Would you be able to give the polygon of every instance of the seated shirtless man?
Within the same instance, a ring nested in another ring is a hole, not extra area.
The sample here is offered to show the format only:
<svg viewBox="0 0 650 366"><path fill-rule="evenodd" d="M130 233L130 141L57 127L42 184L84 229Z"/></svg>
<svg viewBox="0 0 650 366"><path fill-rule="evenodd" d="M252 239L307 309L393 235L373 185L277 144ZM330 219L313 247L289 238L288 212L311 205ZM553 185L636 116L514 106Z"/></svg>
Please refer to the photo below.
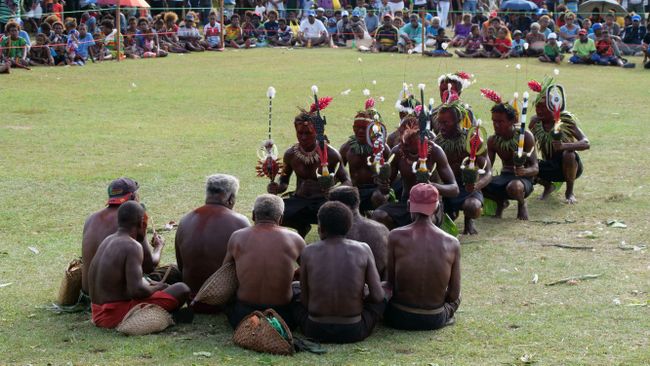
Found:
<svg viewBox="0 0 650 366"><path fill-rule="evenodd" d="M279 182L271 182L267 187L267 192L271 194L282 194L288 189L291 175L295 173L296 177L296 189L290 197L284 199L285 209L283 216L282 225L296 229L303 238L311 231L311 225L317 222L317 213L322 204L326 202L325 196L329 188L324 187L319 184L317 175L322 173L319 151L320 147L317 141L317 135L314 123L317 117L316 112L302 111L294 118L294 125L298 142L285 151L283 159L284 164ZM328 169L342 185L351 185L347 171L340 165L341 158L337 150L327 145ZM338 165L338 170L334 171Z"/></svg>
<svg viewBox="0 0 650 366"><path fill-rule="evenodd" d="M366 243L371 248L380 278L384 279L387 256L387 241L389 230L383 225L373 220L368 219L362 216L359 210L360 200L359 193L356 187L342 186L331 190L328 197L330 201L337 201L346 205L351 211L353 216L353 220L351 228L345 236L348 239Z"/></svg>
<svg viewBox="0 0 650 366"><path fill-rule="evenodd" d="M393 148L392 153L396 155L391 164L391 182L394 182L398 172L402 178L403 190L398 202L385 204L374 210L372 218L384 224L390 229L407 225L411 223L412 219L407 209L410 189L418 183L416 174L413 170L413 166L419 162L419 129L416 117L408 116L403 122L404 131L401 137L401 143ZM427 142L427 158L426 165L428 170L435 168L429 179L430 184L434 185L443 197L457 197L460 191L453 172L449 165L447 158L443 150L431 140ZM435 216L435 224L441 225L444 215L444 211L440 208Z"/></svg>
<svg viewBox="0 0 650 366"><path fill-rule="evenodd" d="M250 226L247 218L233 210L239 185L238 180L233 176L222 174L216 174L208 177L206 184L206 197L205 204L184 216L179 224L175 240L176 257L178 266L182 274L183 281L189 286L192 292L191 299L197 293L203 284L215 271L219 269L226 255L227 245L232 233L238 230ZM198 313L216 313L221 309L198 302L193 305L194 311Z"/></svg>
<svg viewBox="0 0 650 366"><path fill-rule="evenodd" d="M374 122L375 116L378 116L378 112L373 107L362 111L358 112L354 119L353 129L354 135L350 136L347 142L343 144L339 150L343 164L348 166L353 186L357 187L361 200L359 211L365 213L385 203L386 197L390 191L390 187L387 180L383 181L368 162L373 160L376 154L381 154L385 162L389 160L390 150L387 145L379 140L375 141L368 141L367 130L369 125ZM385 140L386 136L380 137Z"/></svg>
<svg viewBox="0 0 650 366"><path fill-rule="evenodd" d="M367 244L344 238L352 224L352 212L341 202L326 202L318 212L319 232L321 240L306 247L302 254L300 274L301 291L301 305L298 309L297 319L305 336L322 342L333 343L349 343L361 341L369 336L384 310L384 295L371 251ZM368 295L364 296L364 284L368 286Z"/></svg>
<svg viewBox="0 0 650 366"><path fill-rule="evenodd" d="M439 229L431 221L431 216L436 210L439 199L438 191L434 186L427 184L418 184L412 188L410 195L409 210L414 218L414 222L407 226L393 230L389 235L388 264L387 270L388 274L387 286L392 292L392 297L386 309L385 320L388 325L396 329L415 330L434 330L454 322L454 314L460 304L460 245L458 240Z"/></svg>
<svg viewBox="0 0 650 366"><path fill-rule="evenodd" d="M228 243L228 250L223 263L234 262L237 273L239 285L237 292L237 300L226 311L231 326L235 329L244 317L256 310L263 311L271 307L282 317L292 330L295 326L293 311L293 298L292 283L297 262L305 246L304 239L294 232L279 226L284 208L284 202L279 196L264 194L256 198L253 210L253 226L239 230L233 233Z"/></svg>
<svg viewBox="0 0 650 366"><path fill-rule="evenodd" d="M181 282L170 285L159 282L148 283L143 278L142 266L144 255L141 243L144 239L147 226L147 221L144 208L138 202L128 201L120 206L117 212L117 219L118 227L117 232L107 237L99 247L95 256L89 267L88 276L88 283L92 304L92 321L97 327L108 328L116 328L130 309L139 304L144 303L157 305L170 312L180 308L186 302L189 291L188 286Z"/></svg>
<svg viewBox="0 0 650 366"><path fill-rule="evenodd" d="M131 200L139 202L138 183L131 179L123 177L111 182L108 188L109 199L105 208L93 214L86 220L83 231L82 242L82 261L84 264L82 267L82 289L84 293L88 294L88 268L94 257L99 246L105 238L117 231L118 226L117 213L120 205ZM159 262L164 243L163 239L155 234L152 240L153 252L147 243L145 236L142 237L143 260L142 271L145 273L150 273L155 269Z"/></svg>

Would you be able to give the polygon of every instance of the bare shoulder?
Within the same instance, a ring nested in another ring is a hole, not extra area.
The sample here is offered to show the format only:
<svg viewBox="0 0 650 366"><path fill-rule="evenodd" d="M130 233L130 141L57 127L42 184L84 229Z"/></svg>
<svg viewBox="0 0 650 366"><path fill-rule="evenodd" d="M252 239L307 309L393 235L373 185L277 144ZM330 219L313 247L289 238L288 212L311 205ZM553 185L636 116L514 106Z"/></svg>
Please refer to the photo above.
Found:
<svg viewBox="0 0 650 366"><path fill-rule="evenodd" d="M340 160L340 156L339 151L332 147L328 145L327 147L329 156Z"/></svg>
<svg viewBox="0 0 650 366"><path fill-rule="evenodd" d="M239 213L232 211L233 217L235 219L237 223L241 225L242 228L245 228L250 226L250 222L248 218L245 216Z"/></svg>
<svg viewBox="0 0 650 366"><path fill-rule="evenodd" d="M442 235L443 241L448 248L452 250L457 251L460 249L460 244L459 240L455 237L441 230L439 230L441 237Z"/></svg>
<svg viewBox="0 0 650 366"><path fill-rule="evenodd" d="M355 240L349 239L345 239L346 244L351 246L355 251L359 251L359 253L363 253L370 254L372 257L372 251L370 247L367 243Z"/></svg>
<svg viewBox="0 0 650 366"><path fill-rule="evenodd" d="M388 236L390 232L388 228L384 225L376 221L370 219L364 218L362 218L361 222L364 226L364 230L367 229L372 230L374 234L375 233L384 236Z"/></svg>
<svg viewBox="0 0 650 366"><path fill-rule="evenodd" d="M343 155L345 154L350 147L350 141L346 141L339 149L340 154Z"/></svg>

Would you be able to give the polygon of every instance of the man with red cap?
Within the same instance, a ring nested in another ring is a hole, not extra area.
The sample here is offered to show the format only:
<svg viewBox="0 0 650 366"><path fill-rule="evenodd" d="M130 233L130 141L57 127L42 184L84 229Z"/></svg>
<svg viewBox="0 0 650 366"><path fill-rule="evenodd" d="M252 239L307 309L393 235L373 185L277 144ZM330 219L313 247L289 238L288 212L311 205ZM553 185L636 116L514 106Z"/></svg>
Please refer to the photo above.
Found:
<svg viewBox="0 0 650 366"><path fill-rule="evenodd" d="M88 294L88 268L99 246L106 237L116 232L118 227L117 212L119 207L124 203L132 200L139 203L139 196L138 192L139 186L137 182L129 178L122 177L112 181L108 187L108 197L107 206L89 216L85 223L82 238L82 261L84 264L82 267L82 289L84 293ZM150 273L155 269L159 262L162 250L164 246L164 239L154 233L151 243L152 248L147 244L146 237L141 241L143 252L143 256L142 269L144 273Z"/></svg>
<svg viewBox="0 0 650 366"><path fill-rule="evenodd" d="M441 230L432 223L431 217L437 210L439 199L438 190L433 185L419 183L410 190L409 209L413 219L412 224L390 231L388 244L387 289L392 295L384 315L385 322L392 328L410 330L432 330L454 323L454 314L460 304L460 245L457 239Z"/></svg>
<svg viewBox="0 0 650 366"><path fill-rule="evenodd" d="M586 29L582 29L578 32L579 40L575 42L572 49L573 55L569 61L574 64L591 64L593 54L597 51L596 49L594 40L588 37L588 33Z"/></svg>

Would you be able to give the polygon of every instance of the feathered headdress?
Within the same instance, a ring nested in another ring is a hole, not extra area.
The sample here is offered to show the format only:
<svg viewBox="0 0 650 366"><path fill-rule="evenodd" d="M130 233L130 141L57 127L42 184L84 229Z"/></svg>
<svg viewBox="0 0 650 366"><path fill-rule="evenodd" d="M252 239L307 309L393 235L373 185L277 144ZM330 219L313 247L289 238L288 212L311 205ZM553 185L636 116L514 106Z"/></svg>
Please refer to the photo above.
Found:
<svg viewBox="0 0 650 366"><path fill-rule="evenodd" d="M482 96L491 101L496 105L501 105L505 108L513 111L515 115L515 119L517 120L519 116L519 111L511 104L507 102L503 101L503 100L500 94L493 90L484 88L485 89L480 89Z"/></svg>
<svg viewBox="0 0 650 366"><path fill-rule="evenodd" d="M447 74L441 75L438 79L438 86L442 85L445 81L449 82L450 81L458 83L461 87L461 92L472 84L472 80L471 80L474 76L465 72L461 71L456 71L458 72Z"/></svg>
<svg viewBox="0 0 650 366"><path fill-rule="evenodd" d="M545 97L546 92L550 86L554 84L554 78L546 76L541 83L535 80L530 80L528 83L529 88L534 92L538 93L535 100L535 106L541 101L543 97Z"/></svg>
<svg viewBox="0 0 650 366"><path fill-rule="evenodd" d="M326 97L322 97L318 99L318 107L315 102L311 104L309 111L310 114L317 112L318 110L322 110L328 107L331 102L334 98L327 96Z"/></svg>
<svg viewBox="0 0 650 366"><path fill-rule="evenodd" d="M418 101L410 91L408 85L404 83L398 99L395 105L396 109L400 112L408 114L413 114L416 106L420 105L420 101Z"/></svg>

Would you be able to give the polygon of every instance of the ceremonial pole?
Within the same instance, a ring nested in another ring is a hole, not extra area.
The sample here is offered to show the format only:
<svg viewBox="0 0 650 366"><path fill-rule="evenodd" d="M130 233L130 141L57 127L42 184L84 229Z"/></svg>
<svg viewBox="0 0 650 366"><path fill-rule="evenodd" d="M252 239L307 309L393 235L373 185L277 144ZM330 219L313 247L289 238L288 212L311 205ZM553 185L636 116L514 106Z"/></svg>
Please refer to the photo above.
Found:
<svg viewBox="0 0 650 366"><path fill-rule="evenodd" d="M116 14L117 28L116 40L117 54L117 61L120 62L121 55L120 54L120 45L121 27L121 23L120 10L121 0L117 0Z"/></svg>
<svg viewBox="0 0 650 366"><path fill-rule="evenodd" d="M224 20L224 0L220 0L220 48L223 50L225 48L224 39L224 34L225 30L224 29L225 25Z"/></svg>
<svg viewBox="0 0 650 366"><path fill-rule="evenodd" d="M421 50L422 56L425 56L425 26L426 10L425 10L422 15L421 19L422 19L421 44ZM422 99L422 103L424 102ZM424 104L422 104L423 106L424 108Z"/></svg>

